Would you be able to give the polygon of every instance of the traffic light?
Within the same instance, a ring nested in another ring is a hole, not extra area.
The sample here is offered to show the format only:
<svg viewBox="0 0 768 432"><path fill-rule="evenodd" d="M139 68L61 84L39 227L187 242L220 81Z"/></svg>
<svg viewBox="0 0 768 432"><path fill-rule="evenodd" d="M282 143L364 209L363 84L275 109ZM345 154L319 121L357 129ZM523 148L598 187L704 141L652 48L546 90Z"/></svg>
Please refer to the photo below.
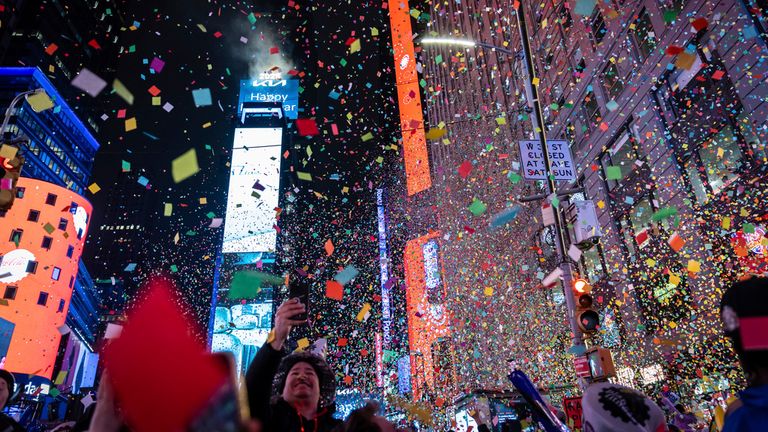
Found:
<svg viewBox="0 0 768 432"><path fill-rule="evenodd" d="M17 195L17 184L24 161L24 157L20 153L16 152L13 156L7 158L0 156L0 211L6 211L10 209ZM7 145L3 145L5 151L6 147L16 148Z"/></svg>
<svg viewBox="0 0 768 432"><path fill-rule="evenodd" d="M582 332L588 335L594 334L598 331L600 324L600 319L599 315L593 308L593 298L591 295L591 286L587 280L582 278L576 278L573 282L574 295L576 302L575 318L578 326Z"/></svg>

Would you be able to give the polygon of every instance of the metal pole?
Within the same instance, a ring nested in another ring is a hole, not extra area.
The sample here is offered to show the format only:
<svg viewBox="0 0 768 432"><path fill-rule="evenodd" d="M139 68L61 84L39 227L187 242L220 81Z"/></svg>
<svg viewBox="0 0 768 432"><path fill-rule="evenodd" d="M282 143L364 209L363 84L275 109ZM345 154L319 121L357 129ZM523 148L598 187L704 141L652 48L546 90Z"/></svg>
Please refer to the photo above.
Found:
<svg viewBox="0 0 768 432"><path fill-rule="evenodd" d="M31 90L20 93L14 97L10 104L6 110L4 119L2 125L0 128L0 139L4 138L4 134L13 112L14 108L18 102L28 95L35 94L43 90L41 89L34 89L36 90Z"/></svg>
<svg viewBox="0 0 768 432"><path fill-rule="evenodd" d="M516 14L528 75L527 85L532 99L533 108L536 118L534 127L538 127L537 133L540 143L546 168L548 190L550 194L556 193L556 185L552 173L545 132L544 120L539 98L535 72L527 27L525 17L523 0L519 0L519 7ZM583 335L577 324L575 314L575 299L571 292L572 274L570 263L565 258L566 249L565 232L564 232L559 209L554 209L555 221L554 227L556 232L558 253L560 260L560 265L563 271L563 285L567 308L567 312L572 334L572 344L579 352L586 349L583 339Z"/></svg>

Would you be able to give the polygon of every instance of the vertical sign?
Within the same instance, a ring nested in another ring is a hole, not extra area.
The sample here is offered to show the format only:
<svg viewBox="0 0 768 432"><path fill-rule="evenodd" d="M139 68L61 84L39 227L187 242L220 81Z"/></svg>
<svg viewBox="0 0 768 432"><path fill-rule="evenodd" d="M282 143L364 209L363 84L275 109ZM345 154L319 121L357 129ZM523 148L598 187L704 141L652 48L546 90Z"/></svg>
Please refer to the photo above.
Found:
<svg viewBox="0 0 768 432"><path fill-rule="evenodd" d="M387 238L385 212L383 194L383 189L376 189L377 203L378 237L380 272L380 277L382 304L382 326L384 347L389 350L391 339L391 309L390 305L391 299L390 294L390 290L392 283L389 276L388 265Z"/></svg>
<svg viewBox="0 0 768 432"><path fill-rule="evenodd" d="M414 46L413 44L410 11L407 0L398 0L389 4L393 48L394 52L396 83L398 95L398 103L403 141L403 152L405 165L407 193L410 196L431 187L431 180L422 108L421 104Z"/></svg>

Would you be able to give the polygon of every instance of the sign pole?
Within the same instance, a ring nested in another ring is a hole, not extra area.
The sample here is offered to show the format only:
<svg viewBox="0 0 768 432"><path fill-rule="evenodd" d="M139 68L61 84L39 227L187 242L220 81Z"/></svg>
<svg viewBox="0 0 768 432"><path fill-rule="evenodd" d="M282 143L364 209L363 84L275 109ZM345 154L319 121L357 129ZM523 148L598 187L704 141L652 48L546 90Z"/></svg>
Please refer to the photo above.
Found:
<svg viewBox="0 0 768 432"><path fill-rule="evenodd" d="M526 82L532 99L533 109L535 116L534 128L541 146L546 172L546 178L549 194L557 194L556 185L548 150L544 120L538 93L538 79L535 72L524 10L524 2L519 0L519 6L516 13L528 76ZM559 265L563 271L563 290L566 301L568 318L570 323L571 333L572 349L577 356L585 354L586 349L582 333L576 321L575 312L575 299L571 293L572 273L570 262L565 258L566 248L565 234L561 217L561 213L558 208L555 212L554 228L556 233ZM584 381L579 379L579 385L584 388Z"/></svg>

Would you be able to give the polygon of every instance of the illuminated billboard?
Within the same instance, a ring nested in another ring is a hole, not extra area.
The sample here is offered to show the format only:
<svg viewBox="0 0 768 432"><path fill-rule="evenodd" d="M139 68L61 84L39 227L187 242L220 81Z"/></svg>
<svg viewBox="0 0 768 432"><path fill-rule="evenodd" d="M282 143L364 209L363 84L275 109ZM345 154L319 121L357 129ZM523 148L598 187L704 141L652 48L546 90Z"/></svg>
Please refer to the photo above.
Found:
<svg viewBox="0 0 768 432"><path fill-rule="evenodd" d="M269 252L274 251L276 240L276 209L279 201L280 167L282 128L236 128L235 133L230 174L222 251L224 253Z"/></svg>
<svg viewBox="0 0 768 432"><path fill-rule="evenodd" d="M418 401L426 388L436 389L436 381L446 381L435 375L435 359L433 359L433 347L450 335L449 327L450 315L443 301L444 293L438 296L429 296L428 280L433 278L435 273L442 271L439 267L439 249L435 240L440 233L434 232L408 241L405 248L404 257L409 346L411 350L410 367L413 399ZM434 289L444 290L442 283ZM440 302L434 301L440 298Z"/></svg>
<svg viewBox="0 0 768 432"><path fill-rule="evenodd" d="M70 190L42 181L21 177L18 182L21 197L17 198L12 207L0 220L0 236L7 240L0 243L0 318L5 325L0 333L0 356L4 358L4 368L12 372L51 379L55 361L71 298L92 209L91 204L83 197Z"/></svg>
<svg viewBox="0 0 768 432"><path fill-rule="evenodd" d="M416 61L411 23L410 9L407 0L389 3L390 21L394 54L396 82L401 126L403 151L406 175L406 182L407 192L409 196L431 187L431 178L425 132L418 77L416 69Z"/></svg>
<svg viewBox="0 0 768 432"><path fill-rule="evenodd" d="M211 347L212 352L226 351L233 353L237 366L237 370L244 374L259 349L266 341L272 325L272 302L249 302L244 304L240 303L229 306L216 306Z"/></svg>
<svg viewBox="0 0 768 432"><path fill-rule="evenodd" d="M298 80L292 79L282 79L277 76L266 76L253 80L241 80L239 98L238 111L238 115L240 115L244 102L277 102L282 103L284 113L287 118L295 120L298 116Z"/></svg>

